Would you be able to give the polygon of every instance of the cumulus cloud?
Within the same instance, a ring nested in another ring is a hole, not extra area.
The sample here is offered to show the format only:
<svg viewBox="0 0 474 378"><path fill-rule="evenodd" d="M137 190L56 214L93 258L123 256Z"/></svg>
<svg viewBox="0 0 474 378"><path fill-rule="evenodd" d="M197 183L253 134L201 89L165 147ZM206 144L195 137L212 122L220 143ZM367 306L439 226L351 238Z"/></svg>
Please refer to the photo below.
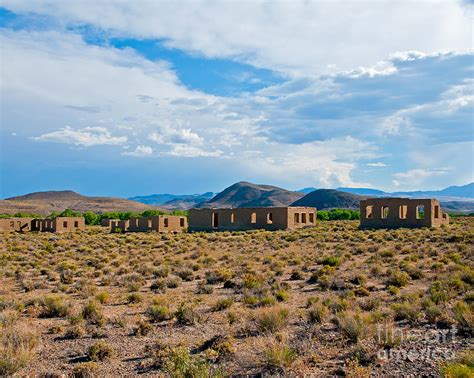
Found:
<svg viewBox="0 0 474 378"><path fill-rule="evenodd" d="M192 1L183 6L183 2L153 2L147 1L131 2L126 0L87 2L79 0L62 1L48 0L31 0L27 1L3 0L2 5L15 12L34 12L58 19L65 24L88 24L114 35L164 40L167 46L214 58L229 58L299 76L320 74L324 72L351 70L355 67L369 67L393 53L400 51L423 51L427 53L448 50L462 50L472 48L472 21L470 15L459 1L438 2L435 7L431 2L401 1L394 2L387 0L367 3L358 1L309 2L304 0L269 2L235 2L230 6L225 2ZM351 26L348 33L347 25Z"/></svg>
<svg viewBox="0 0 474 378"><path fill-rule="evenodd" d="M132 151L126 151L121 154L127 156L140 157L148 157L152 155L153 151L152 147L147 146L143 145L139 145Z"/></svg>
<svg viewBox="0 0 474 378"><path fill-rule="evenodd" d="M430 169L421 169L417 168L415 169L411 169L405 172L398 172L393 175L394 178L393 183L396 187L404 186L405 187L409 186L412 187L418 187L422 184L424 184L427 179L433 176L440 176L444 175L450 171L446 168Z"/></svg>
<svg viewBox="0 0 474 378"><path fill-rule="evenodd" d="M127 142L127 136L112 136L110 132L106 128L100 127L88 127L81 129L73 129L68 126L64 127L64 128L32 138L37 141L57 142L60 143L72 144L87 147L98 145L119 145Z"/></svg>
<svg viewBox="0 0 474 378"><path fill-rule="evenodd" d="M168 144L186 144L199 145L203 144L203 138L196 133L187 128L178 129L170 127L162 127L159 132L153 132L149 135L149 139L157 143Z"/></svg>

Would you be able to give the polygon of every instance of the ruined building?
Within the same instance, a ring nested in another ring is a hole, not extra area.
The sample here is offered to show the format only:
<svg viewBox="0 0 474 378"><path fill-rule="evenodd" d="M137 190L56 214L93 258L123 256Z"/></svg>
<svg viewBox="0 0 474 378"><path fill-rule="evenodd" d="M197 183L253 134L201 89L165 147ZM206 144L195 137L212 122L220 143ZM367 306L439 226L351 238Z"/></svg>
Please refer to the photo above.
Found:
<svg viewBox="0 0 474 378"><path fill-rule="evenodd" d="M129 220L111 221L111 228L112 232L117 232L119 228L123 232L146 232L150 231L161 232L184 232L187 230L188 226L187 218L183 216L161 215L157 216L133 218Z"/></svg>
<svg viewBox="0 0 474 378"><path fill-rule="evenodd" d="M409 228L424 227L438 227L449 222L449 216L443 213L439 202L435 199L420 199L398 198L371 198L360 201L360 228L394 228L405 227Z"/></svg>
<svg viewBox="0 0 474 378"><path fill-rule="evenodd" d="M34 218L6 218L4 219L0 219L0 231L15 231L20 232L31 231L31 226L33 219Z"/></svg>
<svg viewBox="0 0 474 378"><path fill-rule="evenodd" d="M51 219L15 218L0 219L0 231L28 231L51 232L56 232L58 233L79 230L83 230L85 227L85 219L82 217L58 217Z"/></svg>
<svg viewBox="0 0 474 378"><path fill-rule="evenodd" d="M193 209L189 210L189 231L212 231L235 230L250 230L254 229L277 230L283 230L314 226L316 223L317 212L316 208L308 207L271 207L267 208L246 208L224 209Z"/></svg>

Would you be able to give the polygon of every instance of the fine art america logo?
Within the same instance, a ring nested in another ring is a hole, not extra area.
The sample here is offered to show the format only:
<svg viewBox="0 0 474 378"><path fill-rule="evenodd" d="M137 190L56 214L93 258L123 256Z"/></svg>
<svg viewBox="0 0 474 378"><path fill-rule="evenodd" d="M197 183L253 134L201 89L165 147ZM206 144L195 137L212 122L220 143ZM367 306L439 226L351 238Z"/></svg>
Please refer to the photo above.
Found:
<svg viewBox="0 0 474 378"><path fill-rule="evenodd" d="M413 333L408 330L395 329L391 327L380 325L377 328L377 340L380 345L390 345L394 347L388 349L382 349L378 351L378 358L383 360L410 361L449 360L455 357L454 345L456 342L456 335L457 331L456 327L444 330L426 330L422 335ZM395 347L404 344L405 348Z"/></svg>

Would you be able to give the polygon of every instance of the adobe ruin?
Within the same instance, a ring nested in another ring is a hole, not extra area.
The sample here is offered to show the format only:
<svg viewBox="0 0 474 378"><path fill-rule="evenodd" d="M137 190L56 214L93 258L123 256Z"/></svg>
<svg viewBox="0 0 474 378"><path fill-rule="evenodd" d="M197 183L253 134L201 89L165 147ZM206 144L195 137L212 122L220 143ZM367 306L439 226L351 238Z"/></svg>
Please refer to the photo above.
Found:
<svg viewBox="0 0 474 378"><path fill-rule="evenodd" d="M57 217L53 219L16 218L0 219L0 231L11 231L24 232L28 231L49 232L54 232L58 233L85 229L85 219L82 217Z"/></svg>
<svg viewBox="0 0 474 378"><path fill-rule="evenodd" d="M404 227L408 228L427 227L438 227L449 222L449 215L443 213L439 201L435 199L388 198L368 198L360 201L360 228L399 228Z"/></svg>
<svg viewBox="0 0 474 378"><path fill-rule="evenodd" d="M218 209L189 209L189 231L225 231L261 229L270 230L284 230L295 229L304 227L315 226L317 217L317 212L316 208L308 207L270 207L266 208L250 208Z"/></svg>
<svg viewBox="0 0 474 378"><path fill-rule="evenodd" d="M187 218L184 216L161 215L157 216L143 217L134 218L130 218L130 220L111 221L111 232L117 232L120 230L122 232L147 232L152 231L164 233L169 232L184 232L187 230L188 226Z"/></svg>
<svg viewBox="0 0 474 378"><path fill-rule="evenodd" d="M32 225L33 218L3 218L5 219L0 219L0 231L13 231L22 232L31 231L31 223Z"/></svg>

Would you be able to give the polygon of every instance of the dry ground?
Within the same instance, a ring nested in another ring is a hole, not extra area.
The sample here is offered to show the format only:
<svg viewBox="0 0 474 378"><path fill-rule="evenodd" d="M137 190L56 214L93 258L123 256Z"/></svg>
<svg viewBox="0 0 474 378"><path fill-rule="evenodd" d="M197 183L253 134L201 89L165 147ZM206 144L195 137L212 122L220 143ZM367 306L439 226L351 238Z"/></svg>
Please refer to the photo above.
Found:
<svg viewBox="0 0 474 378"><path fill-rule="evenodd" d="M109 375L219 376L249 374L380 376L421 375L472 376L473 288L474 277L473 260L474 219L464 218L438 229L360 231L356 221L320 222L317 227L295 231L232 233L228 232L167 235L153 233L111 234L105 229L93 226L84 232L57 235L45 233L4 233L0 235L0 374L53 376L65 373L78 376Z"/></svg>

